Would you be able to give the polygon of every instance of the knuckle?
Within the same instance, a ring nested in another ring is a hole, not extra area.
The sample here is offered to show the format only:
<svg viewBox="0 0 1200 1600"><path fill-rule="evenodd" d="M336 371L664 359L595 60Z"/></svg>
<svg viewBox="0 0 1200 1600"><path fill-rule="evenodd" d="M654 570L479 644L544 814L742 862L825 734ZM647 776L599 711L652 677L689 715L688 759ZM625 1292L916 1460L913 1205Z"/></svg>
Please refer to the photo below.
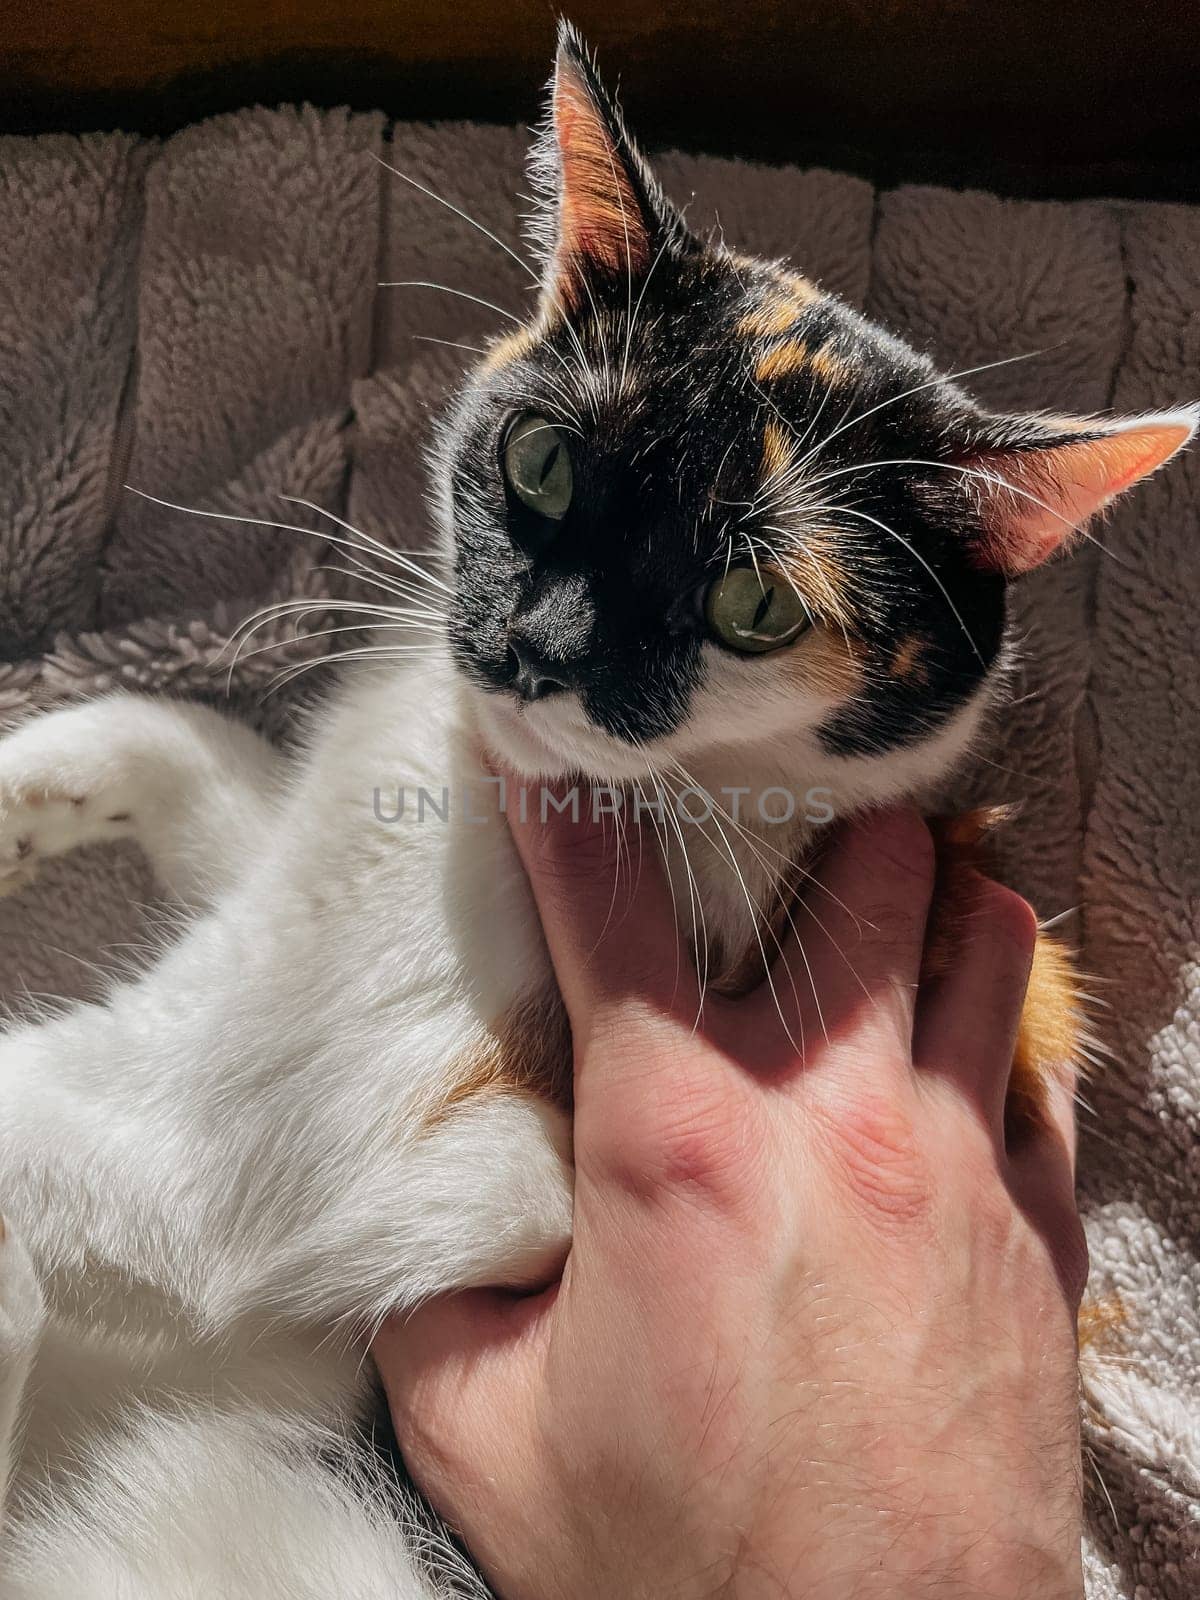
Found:
<svg viewBox="0 0 1200 1600"><path fill-rule="evenodd" d="M716 1076L678 1068L659 1054L642 1084L634 1114L608 1134L603 1150L608 1173L638 1197L658 1203L679 1199L704 1210L730 1216L749 1216L755 1212L768 1162L768 1135L764 1120L755 1113L748 1094Z"/></svg>
<svg viewBox="0 0 1200 1600"><path fill-rule="evenodd" d="M660 1191L684 1195L706 1207L726 1213L741 1212L753 1186L746 1179L758 1169L754 1153L747 1149L744 1127L733 1128L690 1109L659 1130L653 1153L651 1170Z"/></svg>
<svg viewBox="0 0 1200 1600"><path fill-rule="evenodd" d="M937 1185L931 1165L918 1140L913 1116L892 1098L868 1095L830 1107L820 1119L820 1130L826 1153L831 1160L838 1180L857 1209L883 1231L902 1232L921 1229L931 1221Z"/></svg>

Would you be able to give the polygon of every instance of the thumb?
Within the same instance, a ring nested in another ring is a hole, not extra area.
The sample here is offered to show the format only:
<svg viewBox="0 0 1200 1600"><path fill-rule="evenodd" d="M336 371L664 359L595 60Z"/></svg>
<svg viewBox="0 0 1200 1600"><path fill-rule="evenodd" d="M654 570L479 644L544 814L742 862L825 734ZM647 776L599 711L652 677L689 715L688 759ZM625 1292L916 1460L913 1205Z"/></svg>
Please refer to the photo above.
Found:
<svg viewBox="0 0 1200 1600"><path fill-rule="evenodd" d="M381 1326L370 1347L385 1392L397 1438L418 1482L444 1515L459 1519L469 1479L486 1480L497 1471L511 1472L521 1441L529 1436L533 1419L532 1405L545 1342L545 1328L559 1289L557 1285L539 1294L519 1296L504 1291L472 1290L436 1298L408 1313L396 1313Z"/></svg>

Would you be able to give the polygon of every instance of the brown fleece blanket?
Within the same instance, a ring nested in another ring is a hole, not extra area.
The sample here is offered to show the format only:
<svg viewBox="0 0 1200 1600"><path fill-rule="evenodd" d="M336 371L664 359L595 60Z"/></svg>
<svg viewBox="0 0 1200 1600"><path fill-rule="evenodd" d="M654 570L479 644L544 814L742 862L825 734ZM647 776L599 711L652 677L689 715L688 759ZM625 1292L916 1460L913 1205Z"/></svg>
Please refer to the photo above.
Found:
<svg viewBox="0 0 1200 1600"><path fill-rule="evenodd" d="M468 355L425 338L475 344L502 320L473 301L423 288L377 290L378 280L434 280L519 311L528 291L518 267L483 236L370 159L382 154L514 245L523 133L455 123L432 128L309 108L247 111L189 129L159 147L119 135L0 142L0 719L115 686L223 699L225 677L213 668L233 623L277 598L342 594L325 519L280 497L313 500L383 539L426 545L421 456L429 420ZM1064 912L1103 995L1112 1065L1087 1089L1079 1177L1098 1293L1119 1293L1128 1317L1123 1347L1089 1360L1085 1381L1089 1593L1093 1600L1186 1600L1200 1592L1200 755L1200 673L1194 635L1200 607L1200 454L1193 453L1135 494L1091 546L1020 585L1014 621L1023 652L1016 701L961 794L1024 802L1009 845L1012 877L1046 916ZM1038 352L970 380L979 396L998 405L1085 410L1174 404L1200 392L1200 211L1162 205L1034 203L911 187L881 194L854 177L669 154L661 171L696 226L714 219L741 248L783 255L954 369ZM33 890L0 904L0 993L86 994L104 970L141 959L154 889L135 855L114 850L62 861ZM288 700L262 697L278 668L320 654L329 640L295 641L286 622L259 635L275 651L242 659L231 677L234 708L281 732ZM123 490L125 483L194 508L299 524L316 537L166 510Z"/></svg>

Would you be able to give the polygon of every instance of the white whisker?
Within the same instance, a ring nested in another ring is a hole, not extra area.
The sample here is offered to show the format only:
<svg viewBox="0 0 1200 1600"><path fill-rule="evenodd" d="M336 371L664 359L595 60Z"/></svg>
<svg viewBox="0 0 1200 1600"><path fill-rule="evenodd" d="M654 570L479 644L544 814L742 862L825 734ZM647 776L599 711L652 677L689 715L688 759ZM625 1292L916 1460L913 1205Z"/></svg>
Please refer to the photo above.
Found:
<svg viewBox="0 0 1200 1600"><path fill-rule="evenodd" d="M290 645L340 634L353 633L357 634L408 630L412 625L404 622L384 623L375 622L368 624L352 624L297 633L290 637L240 653L235 659L235 663L273 652Z"/></svg>
<svg viewBox="0 0 1200 1600"><path fill-rule="evenodd" d="M390 659L402 661L409 655L429 655L433 647L426 645L387 645L376 647L369 646L354 650L326 654L284 669L273 678L263 696L264 700L298 677L318 667L336 665L344 661L367 659Z"/></svg>
<svg viewBox="0 0 1200 1600"><path fill-rule="evenodd" d="M390 563L402 568L450 594L451 587L420 566L408 555L389 546L363 530L356 527L328 509L301 497L284 494L280 497L286 502L298 504L330 520L365 543L369 549Z"/></svg>
<svg viewBox="0 0 1200 1600"><path fill-rule="evenodd" d="M325 531L294 524L289 524L266 518L209 510L170 501L125 483L124 488L129 492L163 508L206 519L297 533L327 544L332 544L360 555L373 553L370 548ZM404 566L415 575L432 584L451 592L449 587L406 558L401 558L375 541L370 542L398 566ZM332 513L324 512L326 516L345 527L349 527ZM306 501L300 502L314 510L322 510Z"/></svg>
<svg viewBox="0 0 1200 1600"><path fill-rule="evenodd" d="M392 281L381 281L376 286L380 288L407 287L417 287L436 290L470 301L507 319L518 325L523 325L523 319L514 313L485 299L463 290L427 280L396 280Z"/></svg>
<svg viewBox="0 0 1200 1600"><path fill-rule="evenodd" d="M910 396L943 383L948 383L983 372L1011 364L1032 359L1046 353L1047 348L981 364L946 374L939 373L921 383L889 397L848 420L844 420L819 442L806 459L811 460L834 439L866 419Z"/></svg>
<svg viewBox="0 0 1200 1600"><path fill-rule="evenodd" d="M540 280L528 262L514 249L485 226L443 196L422 184L372 151L372 158L389 172L452 212L494 243L519 266L536 285Z"/></svg>
<svg viewBox="0 0 1200 1600"><path fill-rule="evenodd" d="M868 522L896 540L925 570L939 589L947 605L981 665L986 668L987 663L966 623L941 579L931 565L910 542L888 525L864 512L847 507L840 507L840 513Z"/></svg>
<svg viewBox="0 0 1200 1600"><path fill-rule="evenodd" d="M415 334L408 336L415 341L427 342L472 353L481 357L488 355L486 348L461 342L426 335Z"/></svg>

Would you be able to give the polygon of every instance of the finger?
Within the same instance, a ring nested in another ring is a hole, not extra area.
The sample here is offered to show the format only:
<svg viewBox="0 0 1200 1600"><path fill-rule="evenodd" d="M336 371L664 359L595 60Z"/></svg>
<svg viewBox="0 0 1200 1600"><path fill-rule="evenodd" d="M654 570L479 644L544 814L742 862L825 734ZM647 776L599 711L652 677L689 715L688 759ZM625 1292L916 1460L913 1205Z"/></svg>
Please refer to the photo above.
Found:
<svg viewBox="0 0 1200 1600"><path fill-rule="evenodd" d="M805 1039L838 1042L854 1032L856 1064L895 1062L898 1044L907 1058L926 921L934 880L934 852L930 831L914 811L890 810L858 818L834 842L827 856L817 865L794 912L773 993L758 992L757 1004L771 1012L786 992L799 997L800 1023ZM840 1058L836 1050L823 1055L832 1062Z"/></svg>
<svg viewBox="0 0 1200 1600"><path fill-rule="evenodd" d="M615 818L598 807L586 783L566 792L510 778L506 809L514 840L529 878L558 981L576 1037L581 1037L599 998L632 991L667 1007L693 1002L696 988L690 959L680 944L675 905L652 843L633 818Z"/></svg>
<svg viewBox="0 0 1200 1600"><path fill-rule="evenodd" d="M1044 1108L1046 1124L1056 1134L1067 1157L1073 1182L1075 1173L1077 1142L1077 1071L1074 1063L1068 1061L1055 1066L1044 1075Z"/></svg>
<svg viewBox="0 0 1200 1600"><path fill-rule="evenodd" d="M1077 1135L1076 1116L1076 1070L1073 1063L1067 1062L1043 1070L1040 1077L1039 1097L1036 1109L1024 1108L1019 1116L1014 1116L1011 1103L1006 1124L1006 1141L1010 1166L1017 1184L1047 1195L1074 1195Z"/></svg>
<svg viewBox="0 0 1200 1600"><path fill-rule="evenodd" d="M1069 1301L1078 1308L1088 1279L1088 1248L1076 1201L1074 1167L1075 1126L1073 1096L1068 1087L1069 1076L1054 1074L1046 1079L1041 1110L1035 1118L1023 1120L1009 1141L1007 1170L1010 1192L1044 1238Z"/></svg>
<svg viewBox="0 0 1200 1600"><path fill-rule="evenodd" d="M478 1454L484 1432L490 1437L512 1438L521 1396L528 1390L520 1375L528 1365L545 1315L554 1293L520 1297L493 1290L474 1290L432 1299L414 1311L389 1317L372 1340L371 1350L386 1396L398 1439L405 1450L426 1463L449 1464ZM493 1419L487 1431L477 1428L481 1414ZM507 1408L513 1413L507 1422L496 1413Z"/></svg>
<svg viewBox="0 0 1200 1600"><path fill-rule="evenodd" d="M919 997L914 1034L914 1062L919 1072L941 1077L971 1105L1003 1148L1005 1104L1037 936L1037 923L1032 909L1019 895L972 870L957 875L947 890L954 900L943 899L933 912L936 926L928 951L942 969L924 983Z"/></svg>

